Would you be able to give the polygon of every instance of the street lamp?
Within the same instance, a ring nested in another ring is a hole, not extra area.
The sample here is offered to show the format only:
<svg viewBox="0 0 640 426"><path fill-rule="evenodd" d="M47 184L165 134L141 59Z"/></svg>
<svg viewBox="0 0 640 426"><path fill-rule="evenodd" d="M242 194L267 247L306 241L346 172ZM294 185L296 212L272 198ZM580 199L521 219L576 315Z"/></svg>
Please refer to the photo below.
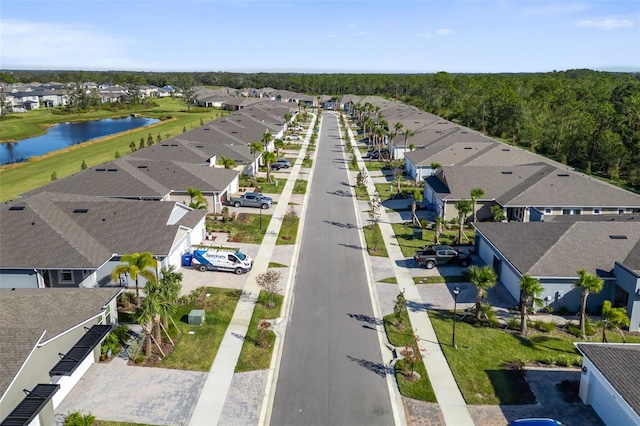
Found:
<svg viewBox="0 0 640 426"><path fill-rule="evenodd" d="M455 343L456 320L457 314L457 298L460 292L460 288L456 286L453 290L454 298L454 310L453 325L452 346L453 348L457 348L456 344Z"/></svg>

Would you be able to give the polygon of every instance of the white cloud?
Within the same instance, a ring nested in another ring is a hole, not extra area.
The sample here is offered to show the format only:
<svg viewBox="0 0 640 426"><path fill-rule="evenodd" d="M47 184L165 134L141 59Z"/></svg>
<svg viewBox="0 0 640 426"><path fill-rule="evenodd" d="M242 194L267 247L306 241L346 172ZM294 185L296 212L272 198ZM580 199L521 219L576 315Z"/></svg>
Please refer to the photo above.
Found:
<svg viewBox="0 0 640 426"><path fill-rule="evenodd" d="M453 34L453 31L449 29L444 28L436 31L436 34L439 35L448 35Z"/></svg>
<svg viewBox="0 0 640 426"><path fill-rule="evenodd" d="M365 31L359 31L359 32L355 34L358 36L363 36L369 34Z"/></svg>
<svg viewBox="0 0 640 426"><path fill-rule="evenodd" d="M350 24L349 23L348 28L356 28L356 24Z"/></svg>
<svg viewBox="0 0 640 426"><path fill-rule="evenodd" d="M128 45L135 45L134 41L102 34L87 25L79 23L64 24L44 22L33 22L21 20L0 20L0 38L2 42L1 60L3 64L18 66L52 67L67 68L95 69L102 68L124 68L131 69L139 66L138 61L129 55Z"/></svg>
<svg viewBox="0 0 640 426"><path fill-rule="evenodd" d="M632 21L625 19L620 19L606 18L608 19L585 20L581 21L579 25L586 27L590 27L607 30L611 29L632 27L635 25Z"/></svg>
<svg viewBox="0 0 640 426"><path fill-rule="evenodd" d="M326 37L331 38L335 38L338 36L335 34L330 33L326 35L328 36Z"/></svg>
<svg viewBox="0 0 640 426"><path fill-rule="evenodd" d="M430 33L418 33L418 37L425 38L432 38L432 34Z"/></svg>

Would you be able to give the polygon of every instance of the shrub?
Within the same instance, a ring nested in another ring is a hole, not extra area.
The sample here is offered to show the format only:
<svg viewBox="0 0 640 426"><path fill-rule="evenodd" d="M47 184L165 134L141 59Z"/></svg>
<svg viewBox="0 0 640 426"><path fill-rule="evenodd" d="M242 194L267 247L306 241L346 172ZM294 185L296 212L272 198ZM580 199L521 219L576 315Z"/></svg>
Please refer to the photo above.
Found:
<svg viewBox="0 0 640 426"><path fill-rule="evenodd" d="M581 356L576 356L571 360L571 364L574 366L580 367L582 364L583 360Z"/></svg>
<svg viewBox="0 0 640 426"><path fill-rule="evenodd" d="M543 331L544 325L546 323L542 320L535 320L533 324L533 327L538 330Z"/></svg>
<svg viewBox="0 0 640 426"><path fill-rule="evenodd" d="M106 356L110 350L112 354L116 353L120 347L120 343L118 337L112 332L106 336L101 345L101 354Z"/></svg>
<svg viewBox="0 0 640 426"><path fill-rule="evenodd" d="M571 361L568 356L564 355L559 355L557 359L556 360L556 365L563 367L566 367L570 365L571 363Z"/></svg>
<svg viewBox="0 0 640 426"><path fill-rule="evenodd" d="M520 320L516 318L511 318L506 321L508 329L517 330L520 328Z"/></svg>
<svg viewBox="0 0 640 426"><path fill-rule="evenodd" d="M552 356L548 356L540 360L540 363L546 365L554 365L555 363L555 358Z"/></svg>
<svg viewBox="0 0 640 426"><path fill-rule="evenodd" d="M117 336L118 340L122 344L126 343L129 338L129 328L125 325L120 325L120 326L114 329L112 333Z"/></svg>
<svg viewBox="0 0 640 426"><path fill-rule="evenodd" d="M91 413L84 415L79 411L75 411L68 414L65 418L64 422L64 426L92 426L96 419Z"/></svg>
<svg viewBox="0 0 640 426"><path fill-rule="evenodd" d="M141 364L145 362L145 355L140 353L141 354L136 355L134 362L136 364Z"/></svg>
<svg viewBox="0 0 640 426"><path fill-rule="evenodd" d="M548 333L553 331L556 327L556 324L553 322L543 322L542 327L540 330Z"/></svg>
<svg viewBox="0 0 640 426"><path fill-rule="evenodd" d="M508 363L508 367L513 370L523 370L526 366L528 364L528 360L524 358L518 358Z"/></svg>

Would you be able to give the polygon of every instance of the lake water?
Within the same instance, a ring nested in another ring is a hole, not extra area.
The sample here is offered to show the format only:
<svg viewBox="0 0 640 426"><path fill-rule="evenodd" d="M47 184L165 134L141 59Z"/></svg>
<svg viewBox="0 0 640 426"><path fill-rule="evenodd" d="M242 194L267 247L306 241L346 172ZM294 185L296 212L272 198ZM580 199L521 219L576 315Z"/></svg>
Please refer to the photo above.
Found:
<svg viewBox="0 0 640 426"><path fill-rule="evenodd" d="M102 137L149 125L158 122L158 119L128 116L124 118L106 119L58 124L50 127L45 135L9 143L2 143L0 149L0 164L4 164L25 161L33 156L38 156ZM136 141L136 146L139 142L139 137ZM156 136L154 133L154 141Z"/></svg>

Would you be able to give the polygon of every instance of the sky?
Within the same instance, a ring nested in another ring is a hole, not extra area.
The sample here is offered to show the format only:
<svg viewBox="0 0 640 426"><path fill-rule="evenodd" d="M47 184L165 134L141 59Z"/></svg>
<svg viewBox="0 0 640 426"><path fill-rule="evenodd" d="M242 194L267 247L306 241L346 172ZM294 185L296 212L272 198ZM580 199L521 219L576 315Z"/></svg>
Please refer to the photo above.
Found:
<svg viewBox="0 0 640 426"><path fill-rule="evenodd" d="M432 73L441 71L456 73L544 72L583 68L608 71L640 71L640 0L553 1L549 0L424 0L402 1L378 0L244 0L0 0L0 69L20 69L166 71L346 73Z"/></svg>

